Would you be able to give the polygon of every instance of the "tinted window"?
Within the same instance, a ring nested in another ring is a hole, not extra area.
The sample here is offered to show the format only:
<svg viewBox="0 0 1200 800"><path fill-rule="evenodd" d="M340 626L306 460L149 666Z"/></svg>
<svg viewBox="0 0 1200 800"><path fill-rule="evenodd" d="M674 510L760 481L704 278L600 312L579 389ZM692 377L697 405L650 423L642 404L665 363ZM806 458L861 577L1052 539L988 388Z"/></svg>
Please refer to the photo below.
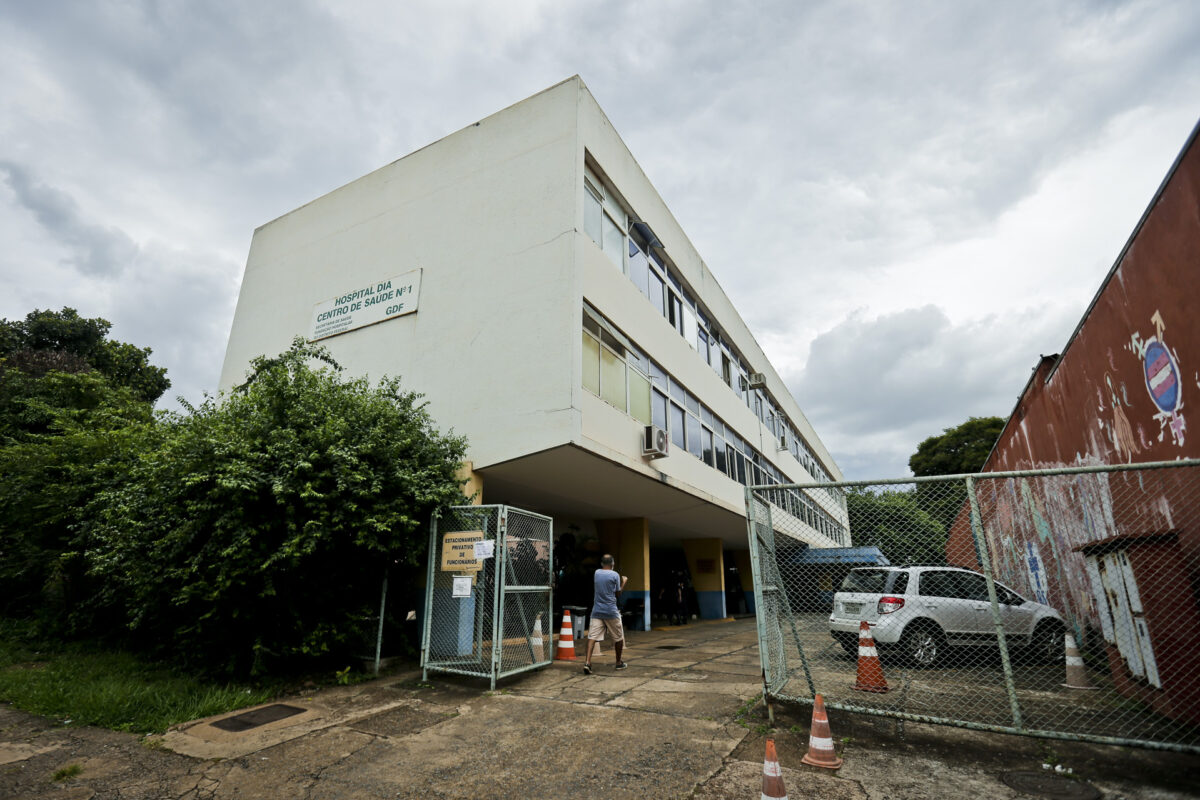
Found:
<svg viewBox="0 0 1200 800"><path fill-rule="evenodd" d="M929 571L921 573L919 585L919 594L923 596L955 598L962 597L961 590L958 579L959 573L948 571Z"/></svg>
<svg viewBox="0 0 1200 800"><path fill-rule="evenodd" d="M892 570L878 569L854 569L847 574L840 587L841 591L880 594L886 592L888 577L892 574Z"/></svg>
<svg viewBox="0 0 1200 800"><path fill-rule="evenodd" d="M973 600L990 600L987 589L986 578L982 575L967 573L957 573L957 577L960 585L960 597Z"/></svg>
<svg viewBox="0 0 1200 800"><path fill-rule="evenodd" d="M651 271L649 277L648 288L649 298L653 305L660 315L665 315L664 294L664 282L657 274Z"/></svg>
<svg viewBox="0 0 1200 800"><path fill-rule="evenodd" d="M656 390L652 394L652 424L663 429L667 429L667 400L664 394Z"/></svg>
<svg viewBox="0 0 1200 800"><path fill-rule="evenodd" d="M629 262L629 277L644 295L649 296L648 285L648 262L645 255L633 240L629 239L628 244Z"/></svg>
<svg viewBox="0 0 1200 800"><path fill-rule="evenodd" d="M670 434L672 443L676 446L682 449L686 449L684 429L684 412L682 408L676 404L672 403L670 407Z"/></svg>
<svg viewBox="0 0 1200 800"><path fill-rule="evenodd" d="M667 390L669 381L666 372L656 363L650 360L649 365L649 373L653 383L658 387L662 388L664 392Z"/></svg>
<svg viewBox="0 0 1200 800"><path fill-rule="evenodd" d="M896 594L902 594L906 593L909 576L907 572L895 572L892 586L886 591Z"/></svg>
<svg viewBox="0 0 1200 800"><path fill-rule="evenodd" d="M689 452L696 457L702 457L701 428L698 418L689 414L686 419L687 429L687 447Z"/></svg>

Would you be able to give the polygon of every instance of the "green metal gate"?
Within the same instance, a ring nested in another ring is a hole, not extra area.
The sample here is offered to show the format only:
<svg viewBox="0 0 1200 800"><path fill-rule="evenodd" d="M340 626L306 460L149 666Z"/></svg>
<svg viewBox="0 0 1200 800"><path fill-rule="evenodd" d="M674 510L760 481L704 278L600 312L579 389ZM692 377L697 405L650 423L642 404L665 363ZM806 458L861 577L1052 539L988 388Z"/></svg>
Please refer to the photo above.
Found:
<svg viewBox="0 0 1200 800"><path fill-rule="evenodd" d="M447 672L490 679L491 689L499 678L551 664L553 656L552 615L553 534L551 518L503 505L452 506L436 514L431 525L421 659L424 678L431 672Z"/></svg>

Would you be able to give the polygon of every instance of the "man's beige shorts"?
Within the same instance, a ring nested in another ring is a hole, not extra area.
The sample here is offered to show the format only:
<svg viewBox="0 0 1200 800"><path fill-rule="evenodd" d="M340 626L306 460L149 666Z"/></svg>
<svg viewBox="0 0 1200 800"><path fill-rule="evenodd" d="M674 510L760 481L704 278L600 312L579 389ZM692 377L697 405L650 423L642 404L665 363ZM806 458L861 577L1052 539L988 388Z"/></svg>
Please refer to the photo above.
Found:
<svg viewBox="0 0 1200 800"><path fill-rule="evenodd" d="M600 641L604 640L606 631L613 642L619 642L623 641L623 627L621 618L609 619L599 619L593 616L590 621L588 636L590 640Z"/></svg>

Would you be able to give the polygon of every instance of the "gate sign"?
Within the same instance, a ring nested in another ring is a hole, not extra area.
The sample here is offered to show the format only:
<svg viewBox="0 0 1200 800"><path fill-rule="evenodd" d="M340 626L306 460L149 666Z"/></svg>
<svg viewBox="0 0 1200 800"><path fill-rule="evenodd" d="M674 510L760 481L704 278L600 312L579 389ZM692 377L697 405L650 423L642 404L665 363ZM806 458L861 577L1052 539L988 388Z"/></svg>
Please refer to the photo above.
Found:
<svg viewBox="0 0 1200 800"><path fill-rule="evenodd" d="M351 287L344 293L314 306L312 314L309 341L316 341L399 316L417 312L421 278L421 270L417 269L407 273L370 284Z"/></svg>
<svg viewBox="0 0 1200 800"><path fill-rule="evenodd" d="M443 536L440 569L445 572L479 572L482 568L482 561L475 558L475 543L488 538L483 530L471 531L448 532Z"/></svg>

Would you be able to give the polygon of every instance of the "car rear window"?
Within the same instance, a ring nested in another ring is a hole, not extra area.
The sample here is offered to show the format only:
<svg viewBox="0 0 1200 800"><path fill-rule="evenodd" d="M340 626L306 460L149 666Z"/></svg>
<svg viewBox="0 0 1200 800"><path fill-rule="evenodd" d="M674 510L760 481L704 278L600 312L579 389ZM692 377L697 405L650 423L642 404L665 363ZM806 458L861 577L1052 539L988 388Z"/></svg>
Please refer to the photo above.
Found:
<svg viewBox="0 0 1200 800"><path fill-rule="evenodd" d="M872 593L879 594L893 590L888 587L889 579L896 574L893 570L879 569L856 569L848 572L841 585L840 590L846 592Z"/></svg>

